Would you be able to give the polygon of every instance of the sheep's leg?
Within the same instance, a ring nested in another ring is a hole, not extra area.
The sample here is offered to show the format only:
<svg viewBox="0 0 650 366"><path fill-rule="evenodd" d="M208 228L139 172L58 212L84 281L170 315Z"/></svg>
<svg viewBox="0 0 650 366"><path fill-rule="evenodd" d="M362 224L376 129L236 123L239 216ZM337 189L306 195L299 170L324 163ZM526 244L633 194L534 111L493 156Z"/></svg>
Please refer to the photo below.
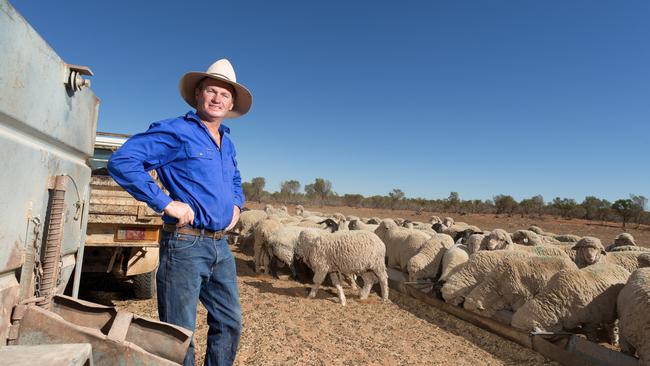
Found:
<svg viewBox="0 0 650 366"><path fill-rule="evenodd" d="M308 296L310 298L315 298L317 292L321 284L325 278L327 274L327 272L315 272L313 279L314 284Z"/></svg>
<svg viewBox="0 0 650 366"><path fill-rule="evenodd" d="M383 271L375 271L374 274L378 277L379 281L381 292L382 299L384 302L388 300L389 292L388 281L388 277L386 272L385 270Z"/></svg>
<svg viewBox="0 0 650 366"><path fill-rule="evenodd" d="M265 253L261 253L260 255L262 266L264 269L264 274L269 275L270 273L270 269L271 265L270 264L271 258Z"/></svg>
<svg viewBox="0 0 650 366"><path fill-rule="evenodd" d="M361 274L363 281L363 287L360 292L360 299L363 300L367 299L368 296L372 287L375 282L375 277L373 273L371 272L365 272Z"/></svg>
<svg viewBox="0 0 650 366"><path fill-rule="evenodd" d="M619 346L619 323L617 319L614 323L606 325L607 333L608 331L609 340L610 344L614 345L615 346Z"/></svg>
<svg viewBox="0 0 650 366"><path fill-rule="evenodd" d="M339 298L341 305L345 306L346 304L346 300L344 292L341 284L339 278L338 273L334 272L333 272L331 273L330 274L330 279L336 288L338 292Z"/></svg>
<svg viewBox="0 0 650 366"><path fill-rule="evenodd" d="M294 280L297 280L297 273L295 267L293 263L292 262L289 266L290 272L291 270L291 275Z"/></svg>

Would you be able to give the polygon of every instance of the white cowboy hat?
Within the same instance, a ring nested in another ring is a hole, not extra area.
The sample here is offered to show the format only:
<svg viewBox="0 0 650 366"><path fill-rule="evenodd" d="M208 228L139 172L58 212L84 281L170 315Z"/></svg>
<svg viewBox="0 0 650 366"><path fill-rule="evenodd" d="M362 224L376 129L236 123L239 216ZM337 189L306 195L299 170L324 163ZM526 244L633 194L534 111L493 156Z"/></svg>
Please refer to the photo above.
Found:
<svg viewBox="0 0 650 366"><path fill-rule="evenodd" d="M226 59L220 59L213 63L206 72L188 72L180 79L179 86L180 93L184 100L191 106L196 108L197 106L195 95L195 89L197 85L202 79L207 77L224 82L233 87L234 91L234 104L233 108L226 116L226 118L236 118L241 116L248 112L252 103L252 95L244 86L236 82L236 77L235 72L230 62Z"/></svg>

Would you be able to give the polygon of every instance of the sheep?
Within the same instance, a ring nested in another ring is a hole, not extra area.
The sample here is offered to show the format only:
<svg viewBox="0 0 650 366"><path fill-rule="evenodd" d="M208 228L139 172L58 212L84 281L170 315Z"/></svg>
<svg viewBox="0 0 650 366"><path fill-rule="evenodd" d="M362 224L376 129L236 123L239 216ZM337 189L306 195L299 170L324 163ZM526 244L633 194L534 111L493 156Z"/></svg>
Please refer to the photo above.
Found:
<svg viewBox="0 0 650 366"><path fill-rule="evenodd" d="M315 216L323 216L323 214L319 212L305 210L303 206L301 205L297 205L296 208L296 215L304 217Z"/></svg>
<svg viewBox="0 0 650 366"><path fill-rule="evenodd" d="M613 330L616 319L616 304L619 293L625 284L630 274L627 270L619 266L606 263L596 263L580 269L568 270L562 270L553 276L545 287L532 299L528 301L514 313L511 323L513 327L527 331L541 331L558 332L564 330L574 330L580 326L590 340L594 340L594 334L598 327L604 325L609 331ZM616 337L612 337L615 343Z"/></svg>
<svg viewBox="0 0 650 366"><path fill-rule="evenodd" d="M462 265L457 267L448 277L441 289L441 295L446 302L455 305L460 305L464 301L464 297L475 287L480 278L484 277L500 264L504 258L511 257L523 258L532 256L534 254L520 251L510 250L512 251L480 251L469 256L469 260Z"/></svg>
<svg viewBox="0 0 650 366"><path fill-rule="evenodd" d="M290 216L289 214L286 206L282 206L279 208L275 208L271 205L267 203L264 210L269 216L273 215L282 217L286 217Z"/></svg>
<svg viewBox="0 0 650 366"><path fill-rule="evenodd" d="M380 218L376 217L373 217L366 221L367 224L374 224L379 225L382 220Z"/></svg>
<svg viewBox="0 0 650 366"><path fill-rule="evenodd" d="M633 272L625 285L618 295L617 304L617 308L619 319L620 344L621 350L625 353L634 355L635 351L638 352L639 360L639 365L650 365L650 313L648 310L648 304L650 304L650 268L641 268Z"/></svg>
<svg viewBox="0 0 650 366"><path fill-rule="evenodd" d="M467 244L469 237L475 234L483 234L483 232L481 231L476 231L470 228L468 228L457 234L454 238L454 242L458 244Z"/></svg>
<svg viewBox="0 0 650 366"><path fill-rule="evenodd" d="M430 223L432 225L438 223L442 223L442 219L438 216L431 216Z"/></svg>
<svg viewBox="0 0 650 366"><path fill-rule="evenodd" d="M541 256L526 258L508 258L503 260L500 266L496 268L478 285L467 295L463 304L464 308L484 316L493 317L498 314L503 316L504 312L509 317L527 301L531 299L546 285L550 278L560 270L577 268L574 262L566 256L557 256L553 257ZM506 323L510 324L510 318Z"/></svg>
<svg viewBox="0 0 650 366"><path fill-rule="evenodd" d="M611 249L607 252L624 252L628 251L637 252L650 252L650 248L643 247L631 245L626 245L624 246L618 246Z"/></svg>
<svg viewBox="0 0 650 366"><path fill-rule="evenodd" d="M305 231L300 234L295 250L296 255L300 258L314 271L313 286L308 296L314 298L324 278L330 273L330 277L338 292L340 301L342 305L346 304L345 296L336 273L351 274L361 273L364 281L364 285L360 295L361 300L366 299L374 282L375 275L379 280L383 302L388 299L388 278L384 261L386 249L380 238L373 233L362 231L351 231L331 233L316 233Z"/></svg>
<svg viewBox="0 0 650 366"><path fill-rule="evenodd" d="M453 238L457 236L459 233L463 232L468 229L469 229L475 232L481 232L481 229L475 226L466 224L467 223L461 222L457 222L448 227L442 227L440 233L443 233L449 235ZM434 228L433 230L438 232L439 231Z"/></svg>
<svg viewBox="0 0 650 366"><path fill-rule="evenodd" d="M582 238L580 236L572 234L561 234L563 235L558 235L554 236L554 239L560 242L565 243L573 243L578 241Z"/></svg>
<svg viewBox="0 0 650 366"><path fill-rule="evenodd" d="M452 217L446 217L442 220L442 224L449 228L450 227L454 224L455 221L454 220Z"/></svg>
<svg viewBox="0 0 650 366"><path fill-rule="evenodd" d="M613 243L608 246L604 249L608 252L613 250L618 247L627 246L635 246L637 245L634 238L631 234L627 233L622 233L618 235L617 235Z"/></svg>
<svg viewBox="0 0 650 366"><path fill-rule="evenodd" d="M374 232L377 228L380 225L366 224L361 221L357 219L349 221L349 222L348 226L350 230L364 230Z"/></svg>
<svg viewBox="0 0 650 366"><path fill-rule="evenodd" d="M528 229L528 230L533 232L539 235L544 235L544 231L539 227L535 225L531 225Z"/></svg>
<svg viewBox="0 0 650 366"><path fill-rule="evenodd" d="M483 239L479 250L486 250L490 251L497 250L511 250L514 244L509 234L504 230L500 229L496 229L486 235Z"/></svg>
<svg viewBox="0 0 650 366"><path fill-rule="evenodd" d="M262 266L266 274L268 274L270 270L269 266L270 262L270 258L268 255L268 251L267 247L268 243L268 238L272 232L282 227L282 225L279 221L272 219L266 219L257 223L253 228L254 246L254 255L255 273L260 273Z"/></svg>
<svg viewBox="0 0 650 366"><path fill-rule="evenodd" d="M409 281L416 281L422 278L436 278L441 268L442 259L447 249L454 245L453 239L449 236L444 234L435 234L437 235L428 240L421 246L416 254L412 255L406 251L400 252L404 255L400 259L400 263L407 262L406 268L409 275Z"/></svg>
<svg viewBox="0 0 650 366"><path fill-rule="evenodd" d="M627 251L623 252L609 252L604 259L605 262L612 264L618 265L624 268L630 272L632 272L639 268L639 259L643 256L645 252L633 251Z"/></svg>
<svg viewBox="0 0 650 366"><path fill-rule="evenodd" d="M295 279L297 275L294 266L294 260L295 248L300 234L304 231L308 231L320 233L326 231L316 228L312 228L292 226L283 226L271 232L267 239L267 249L269 257L273 261L278 260L283 264L287 265Z"/></svg>
<svg viewBox="0 0 650 366"><path fill-rule="evenodd" d="M570 256L570 254L575 254L575 251L568 246L560 247L562 246L551 246L545 245L531 246L515 244L513 249L519 251L523 251L531 253L537 256L541 256L566 257L575 262L575 258Z"/></svg>
<svg viewBox="0 0 650 366"><path fill-rule="evenodd" d="M511 238L513 242L517 244L534 246L543 244L542 240L538 234L530 230L518 230L511 234Z"/></svg>
<svg viewBox="0 0 650 366"><path fill-rule="evenodd" d="M594 237L587 236L580 239L572 249L576 250L576 257L575 261L579 268L582 268L602 261L606 254L605 249L599 239Z"/></svg>
<svg viewBox="0 0 650 366"><path fill-rule="evenodd" d="M650 253L645 253L638 256L638 264L639 268L650 267Z"/></svg>
<svg viewBox="0 0 650 366"><path fill-rule="evenodd" d="M468 261L469 257L469 250L467 246L463 244L455 244L444 253L442 260L442 267L441 274L438 280L440 282L445 282L450 275L460 266L464 263Z"/></svg>
<svg viewBox="0 0 650 366"><path fill-rule="evenodd" d="M481 244L485 236L485 234L481 233L479 234L473 234L468 238L466 243L468 250L468 252L470 255L475 253L479 251L480 249Z"/></svg>
<svg viewBox="0 0 650 366"><path fill-rule="evenodd" d="M231 231L233 238L233 244L237 244L240 237L242 242L246 241L250 237L252 237L253 228L255 224L267 218L267 212L260 210L248 210L241 213L238 221Z"/></svg>
<svg viewBox="0 0 650 366"><path fill-rule="evenodd" d="M397 268L401 270L406 270L409 258L418 253L420 248L431 236L419 230L412 230L400 227L391 219L383 219L375 231L375 234L383 241L386 247L387 265L389 267Z"/></svg>

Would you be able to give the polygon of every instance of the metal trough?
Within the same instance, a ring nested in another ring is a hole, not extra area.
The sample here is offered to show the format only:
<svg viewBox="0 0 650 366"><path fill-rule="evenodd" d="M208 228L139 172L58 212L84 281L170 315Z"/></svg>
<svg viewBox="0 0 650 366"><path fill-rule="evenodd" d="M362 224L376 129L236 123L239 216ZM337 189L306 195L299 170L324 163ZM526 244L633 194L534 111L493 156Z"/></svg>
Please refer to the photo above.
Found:
<svg viewBox="0 0 650 366"><path fill-rule="evenodd" d="M392 289L413 297L429 305L433 306L454 316L535 351L547 358L567 366L638 366L637 358L609 349L572 334L553 341L549 339L558 337L554 335L544 335L527 333L513 327L479 315L456 306L451 305L426 293L407 283L405 274L389 267L388 271L389 279L389 285Z"/></svg>

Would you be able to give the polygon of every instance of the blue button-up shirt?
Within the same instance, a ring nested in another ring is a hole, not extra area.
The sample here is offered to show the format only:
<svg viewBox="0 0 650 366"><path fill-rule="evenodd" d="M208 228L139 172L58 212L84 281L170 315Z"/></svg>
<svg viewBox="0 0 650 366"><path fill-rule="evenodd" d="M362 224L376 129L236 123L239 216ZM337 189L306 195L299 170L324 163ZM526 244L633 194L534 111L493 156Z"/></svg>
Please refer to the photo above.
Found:
<svg viewBox="0 0 650 366"><path fill-rule="evenodd" d="M146 132L135 135L128 139L124 145L113 154L108 164L108 171L116 182L137 199L146 203L153 209L160 212L173 200L184 202L192 208L195 214L193 227L216 231L225 229L231 222L234 205L242 208L245 200L241 185L240 173L237 167L235 147L229 137L229 128L222 124L218 130L222 137L220 149L206 126L194 112L189 112L184 116L153 123ZM146 171L156 170L161 183L169 192L169 196L158 186ZM176 223L177 219L164 215L163 220L167 223Z"/></svg>

